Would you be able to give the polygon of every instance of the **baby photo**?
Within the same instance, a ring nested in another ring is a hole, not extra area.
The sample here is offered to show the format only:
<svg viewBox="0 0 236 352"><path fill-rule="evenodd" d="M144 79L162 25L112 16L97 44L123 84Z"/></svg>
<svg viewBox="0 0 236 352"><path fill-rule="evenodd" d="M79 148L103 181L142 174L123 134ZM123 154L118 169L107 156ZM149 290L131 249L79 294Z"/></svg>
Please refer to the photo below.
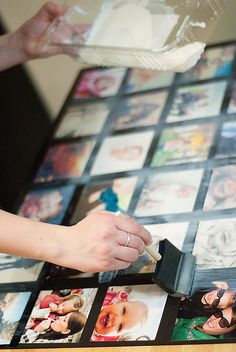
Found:
<svg viewBox="0 0 236 352"><path fill-rule="evenodd" d="M171 85L172 82L174 77L174 73L172 72L168 72L153 70L148 70L136 68L132 68L130 72L129 77L126 84L125 85L125 92L128 93L132 93L136 92L143 91L165 87Z"/></svg>
<svg viewBox="0 0 236 352"><path fill-rule="evenodd" d="M60 224L64 218L65 214L75 190L75 186L71 185L61 186L47 188L43 189L33 190L28 193L25 197L21 206L18 212L18 215L34 220L39 221L45 222L53 224Z"/></svg>
<svg viewBox="0 0 236 352"><path fill-rule="evenodd" d="M158 93L145 95L141 95L134 97L121 100L117 106L113 114L114 116L112 126L117 130L121 130L136 127L155 125L159 122L159 119L163 109L167 96L167 92L162 92Z"/></svg>
<svg viewBox="0 0 236 352"><path fill-rule="evenodd" d="M187 231L188 223L166 223L162 224L143 225L151 234L153 242L153 247L154 245L158 251L159 245L159 241L160 241L166 238L174 244L177 248L181 250L185 236ZM156 263L150 255L145 251L139 256L137 261L132 264L126 269L120 270L118 274L121 275L134 274L138 274L153 273L156 267Z"/></svg>
<svg viewBox="0 0 236 352"><path fill-rule="evenodd" d="M26 344L27 343L78 343L90 312L97 290L96 288L78 288L76 289L65 289L54 291L41 291L39 295L25 327L25 331L21 337L20 343Z"/></svg>
<svg viewBox="0 0 236 352"><path fill-rule="evenodd" d="M88 215L93 212L99 210L105 210L115 212L119 211L124 212L128 211L129 204L137 182L137 177L127 177L125 178L118 178L113 180L100 182L101 183L93 183L86 186L85 187L73 213L70 223L74 224L81 220Z"/></svg>
<svg viewBox="0 0 236 352"><path fill-rule="evenodd" d="M93 333L91 337L91 341L113 342L120 341L147 341L155 339L159 326L163 312L167 297L167 294L156 285L143 285L125 286L109 287L96 322Z"/></svg>
<svg viewBox="0 0 236 352"><path fill-rule="evenodd" d="M235 47L234 45L229 45L225 46L212 48L207 48L203 53L200 59L195 66L191 69L180 75L180 82L187 82L197 80L209 79L229 76L232 70L233 64L234 63Z"/></svg>
<svg viewBox="0 0 236 352"><path fill-rule="evenodd" d="M154 167L171 164L178 164L196 161L206 160L209 152L216 129L216 125L211 123L212 124L203 124L184 126L164 129L162 133L156 148L151 164Z"/></svg>
<svg viewBox="0 0 236 352"><path fill-rule="evenodd" d="M55 180L62 179L66 179L80 177L83 173L85 167L89 158L95 143L94 141L84 141L86 142L81 142L66 144L60 144L52 146L48 151L45 158L36 175L34 182L37 183L49 182Z"/></svg>
<svg viewBox="0 0 236 352"><path fill-rule="evenodd" d="M106 174L125 171L140 169L143 165L152 140L154 135L154 131L150 129L150 131L121 135L109 137L105 138L101 146L91 171L91 175L95 175Z"/></svg>
<svg viewBox="0 0 236 352"><path fill-rule="evenodd" d="M170 111L167 117L167 122L174 122L191 119L200 118L217 115L220 113L222 103L227 83L226 81L219 81L221 82L208 83L184 87L177 89L177 91Z"/></svg>
<svg viewBox="0 0 236 352"><path fill-rule="evenodd" d="M0 345L10 344L22 315L30 297L31 293L29 292L0 292Z"/></svg>
<svg viewBox="0 0 236 352"><path fill-rule="evenodd" d="M229 104L227 111L228 114L235 113L236 111L236 85L235 82L232 88Z"/></svg>
<svg viewBox="0 0 236 352"><path fill-rule="evenodd" d="M180 307L178 314L172 336L172 341L184 341L211 340L215 342L236 337L236 319L235 296L236 291L235 287L230 287L226 281L215 281L210 283L207 289L194 291L190 297L182 297Z"/></svg>
<svg viewBox="0 0 236 352"><path fill-rule="evenodd" d="M217 157L222 157L235 156L236 154L236 122L234 121L229 121L224 123L221 131L221 135L219 140L217 144Z"/></svg>
<svg viewBox="0 0 236 352"><path fill-rule="evenodd" d="M25 258L17 256L13 256L6 254L0 253L0 283L6 283L25 282L36 281L38 278L44 264L44 263L37 260Z"/></svg>
<svg viewBox="0 0 236 352"><path fill-rule="evenodd" d="M74 99L84 99L94 97L100 98L101 97L107 97L112 96L116 94L120 88L121 84L126 73L126 69L122 68L107 68L99 69L84 71L80 77L74 93Z"/></svg>
<svg viewBox="0 0 236 352"><path fill-rule="evenodd" d="M54 139L65 138L73 138L82 136L93 135L100 133L102 129L108 115L110 111L109 105L103 102L98 102L100 103L95 103L75 105L70 106L55 133Z"/></svg>
<svg viewBox="0 0 236 352"><path fill-rule="evenodd" d="M193 254L196 255L198 268L203 269L226 268L232 267L236 267L236 218L228 218L224 219L220 219L207 221L201 221L199 224L194 245Z"/></svg>
<svg viewBox="0 0 236 352"><path fill-rule="evenodd" d="M219 209L236 208L236 165L228 165L226 166L220 167L213 169L209 186L205 200L204 206L204 210L212 210Z"/></svg>
<svg viewBox="0 0 236 352"><path fill-rule="evenodd" d="M135 216L141 217L165 214L172 214L192 211L201 180L203 171L201 168L197 170L188 170L165 173L159 173L149 176L142 190L135 212Z"/></svg>

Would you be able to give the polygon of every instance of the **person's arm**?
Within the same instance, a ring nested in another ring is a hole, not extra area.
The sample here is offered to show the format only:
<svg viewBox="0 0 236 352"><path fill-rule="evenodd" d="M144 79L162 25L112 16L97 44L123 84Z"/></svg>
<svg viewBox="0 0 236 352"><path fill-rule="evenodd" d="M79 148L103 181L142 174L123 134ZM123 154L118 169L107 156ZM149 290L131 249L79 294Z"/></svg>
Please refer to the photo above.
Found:
<svg viewBox="0 0 236 352"><path fill-rule="evenodd" d="M0 71L25 62L26 61L38 58L59 54L59 48L55 47L45 47L44 42L44 35L50 25L55 18L65 12L65 8L51 2L47 2L39 11L35 16L30 19L15 31L2 36L0 36Z"/></svg>
<svg viewBox="0 0 236 352"><path fill-rule="evenodd" d="M117 216L113 213L104 211L99 211L90 215L75 225L69 226L54 225L35 221L5 212L0 210L0 252L45 261L86 272L96 272L127 268L132 262L137 260L140 253L142 253L145 245L149 245L152 242L150 233L141 225L128 216ZM125 246L130 235L129 245Z"/></svg>

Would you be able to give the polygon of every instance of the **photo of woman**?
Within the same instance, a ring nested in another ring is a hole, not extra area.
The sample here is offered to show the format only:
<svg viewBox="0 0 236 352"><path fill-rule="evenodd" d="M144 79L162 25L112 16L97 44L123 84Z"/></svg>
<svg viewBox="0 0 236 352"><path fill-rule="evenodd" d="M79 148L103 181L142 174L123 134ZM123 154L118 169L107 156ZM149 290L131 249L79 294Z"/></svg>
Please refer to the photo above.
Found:
<svg viewBox="0 0 236 352"><path fill-rule="evenodd" d="M154 340L157 333L167 297L167 294L156 286L157 285L141 285L121 287L109 287L96 323L91 339L92 342L101 341L134 341L138 339L141 340Z"/></svg>

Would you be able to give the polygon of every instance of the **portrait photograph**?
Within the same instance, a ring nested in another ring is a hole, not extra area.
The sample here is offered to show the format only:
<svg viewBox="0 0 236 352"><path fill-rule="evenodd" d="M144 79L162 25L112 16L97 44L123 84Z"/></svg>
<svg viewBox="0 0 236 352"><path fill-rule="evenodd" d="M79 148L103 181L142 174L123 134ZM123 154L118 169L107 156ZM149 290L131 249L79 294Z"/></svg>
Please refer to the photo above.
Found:
<svg viewBox="0 0 236 352"><path fill-rule="evenodd" d="M225 268L236 267L236 218L226 218L224 219L217 219L205 221L201 221L199 224L196 236L193 250L193 254L197 256L197 265L199 269L206 269Z"/></svg>
<svg viewBox="0 0 236 352"><path fill-rule="evenodd" d="M203 53L200 59L195 66L191 69L180 75L180 82L186 82L198 80L218 78L222 77L226 77L230 75L233 67L234 61L235 49L235 45L227 45L219 47L221 46L211 48L207 48Z"/></svg>
<svg viewBox="0 0 236 352"><path fill-rule="evenodd" d="M212 340L213 344L224 339L236 338L236 323L235 312L236 314L235 297L236 289L228 284L227 280L224 281L214 281L209 284L207 288L199 290L195 290L189 297L183 297L181 300L180 307L173 331L172 337L172 341L189 341Z"/></svg>
<svg viewBox="0 0 236 352"><path fill-rule="evenodd" d="M223 99L227 83L226 81L218 81L220 82L207 83L195 85L188 86L177 89L173 103L169 113L167 117L167 122L174 122L193 119L206 117L218 115L220 112Z"/></svg>
<svg viewBox="0 0 236 352"><path fill-rule="evenodd" d="M107 117L110 111L109 105L103 102L98 103L82 104L73 105L69 107L55 133L54 137L55 139L70 138L74 138L82 136L93 135L100 133L103 127Z"/></svg>
<svg viewBox="0 0 236 352"><path fill-rule="evenodd" d="M34 343L38 344L47 343L78 343L80 339L97 292L97 288L75 288L71 289L66 289L41 291L38 297L25 327L25 330L21 337L20 342L21 344Z"/></svg>
<svg viewBox="0 0 236 352"><path fill-rule="evenodd" d="M165 173L157 173L149 176L143 187L135 212L135 216L141 217L148 216L152 216L164 214L171 214L187 212L192 212L199 187L201 181L203 170L199 169L197 170L188 170Z"/></svg>
<svg viewBox="0 0 236 352"><path fill-rule="evenodd" d="M232 208L236 208L236 165L229 165L225 166L219 167L213 169L209 186L205 200L203 210L211 210Z"/></svg>
<svg viewBox="0 0 236 352"><path fill-rule="evenodd" d="M35 177L34 182L37 183L49 182L54 180L75 178L80 177L83 173L85 167L93 149L95 142L93 141L85 141L83 142L78 142L74 143L64 144L55 145L49 148L47 153Z"/></svg>
<svg viewBox="0 0 236 352"><path fill-rule="evenodd" d="M120 135L108 137L104 139L94 163L91 171L91 175L109 174L118 172L134 170L142 168L152 140L154 135L154 131L152 130L143 132Z"/></svg>
<svg viewBox="0 0 236 352"><path fill-rule="evenodd" d="M232 87L231 93L230 95L230 99L227 111L228 114L235 113L236 111L236 84L234 83Z"/></svg>
<svg viewBox="0 0 236 352"><path fill-rule="evenodd" d="M172 82L174 78L174 73L172 72L153 70L141 69L137 68L133 68L130 72L129 77L126 84L125 85L125 92L128 93L132 93L136 92L143 91L165 87L171 85Z"/></svg>
<svg viewBox="0 0 236 352"><path fill-rule="evenodd" d="M162 133L159 140L152 159L151 166L155 167L165 165L186 163L190 162L206 160L208 156L210 147L211 147L216 128L216 124L210 123L208 124L201 124L185 126L170 128L166 128Z"/></svg>
<svg viewBox="0 0 236 352"><path fill-rule="evenodd" d="M114 342L119 341L149 341L155 339L159 326L163 312L167 297L167 294L156 285L151 284L149 285L117 286L109 287L96 322L93 333L91 337L91 342L101 341L105 342L110 341Z"/></svg>
<svg viewBox="0 0 236 352"><path fill-rule="evenodd" d="M157 93L141 95L130 98L126 98L120 101L118 105L117 105L113 114L114 116L112 124L112 127L117 130L122 130L137 127L147 126L152 125L156 125L159 121L160 116L162 112L168 93L165 91Z"/></svg>
<svg viewBox="0 0 236 352"><path fill-rule="evenodd" d="M79 80L74 93L74 99L84 99L94 97L99 98L103 97L107 97L115 95L119 90L126 72L126 68L106 68L100 69L90 70L83 72Z"/></svg>
<svg viewBox="0 0 236 352"><path fill-rule="evenodd" d="M166 223L162 224L158 224L144 225L144 226L150 233L152 237L153 242L152 244L158 251L159 247L159 241L160 241L166 238L175 245L178 249L182 249L183 242L187 231L188 223ZM145 251L139 256L138 260L133 263L127 269L119 270L119 275L136 274L141 273L139 274L152 273L155 271L156 265L156 261Z"/></svg>
<svg viewBox="0 0 236 352"><path fill-rule="evenodd" d="M0 292L0 328L1 326L0 333L0 345L10 344L16 330L25 308L28 302L31 292Z"/></svg>
<svg viewBox="0 0 236 352"><path fill-rule="evenodd" d="M64 217L73 195L75 190L75 185L68 185L66 186L59 186L42 189L33 190L27 193L22 203L18 212L18 215L34 220L39 221L45 222L53 224L60 224Z"/></svg>
<svg viewBox="0 0 236 352"><path fill-rule="evenodd" d="M234 121L228 121L223 124L220 136L220 138L217 144L217 157L222 157L235 156L236 154L236 122Z"/></svg>
<svg viewBox="0 0 236 352"><path fill-rule="evenodd" d="M127 177L125 178L118 178L113 180L100 182L101 183L91 183L85 187L77 203L70 222L72 224L74 224L81 220L88 215L95 211L101 210L105 210L115 212L119 211L124 212L128 211L129 204L137 182L137 177Z"/></svg>
<svg viewBox="0 0 236 352"><path fill-rule="evenodd" d="M34 259L25 258L17 256L12 256L8 254L0 253L0 283L6 283L25 282L36 281L38 278L44 264L45 263Z"/></svg>

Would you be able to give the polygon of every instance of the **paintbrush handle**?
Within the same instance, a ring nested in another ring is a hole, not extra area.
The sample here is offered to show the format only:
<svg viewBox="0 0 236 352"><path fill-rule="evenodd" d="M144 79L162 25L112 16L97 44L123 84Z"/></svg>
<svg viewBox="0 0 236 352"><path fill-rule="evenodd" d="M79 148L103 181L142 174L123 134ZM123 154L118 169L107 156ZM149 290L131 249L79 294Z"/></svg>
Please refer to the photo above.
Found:
<svg viewBox="0 0 236 352"><path fill-rule="evenodd" d="M161 256L159 252L157 251L153 245L149 245L151 246L145 246L145 249L154 260L159 261L160 261L162 257Z"/></svg>

